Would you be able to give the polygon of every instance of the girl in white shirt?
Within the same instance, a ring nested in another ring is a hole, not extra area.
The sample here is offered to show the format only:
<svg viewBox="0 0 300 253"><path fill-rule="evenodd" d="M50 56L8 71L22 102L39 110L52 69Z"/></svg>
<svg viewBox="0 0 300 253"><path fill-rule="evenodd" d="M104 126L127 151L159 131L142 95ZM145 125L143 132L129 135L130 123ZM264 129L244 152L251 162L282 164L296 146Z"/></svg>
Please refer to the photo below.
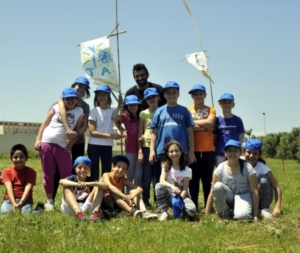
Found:
<svg viewBox="0 0 300 253"><path fill-rule="evenodd" d="M92 163L91 173L91 177L95 180L99 180L99 157L101 160L101 167L102 171L101 175L107 172L111 172L111 163L112 155L113 139L117 140L121 138L121 134L114 133L113 127L114 123L111 118L114 110L111 106L112 101L110 95L111 91L109 86L105 85L100 85L95 89L94 104L95 108L90 111L89 118L89 125L90 135L88 143L88 156Z"/></svg>
<svg viewBox="0 0 300 253"><path fill-rule="evenodd" d="M61 178L65 178L71 175L72 167L72 162L70 154L68 152L69 148L67 142L66 130L59 114L59 105L55 104L51 109L41 126L38 134L34 148L40 152L43 174L43 182L44 188L47 198L47 202L45 205L45 210L53 210L54 206L53 194L54 188L54 179L55 165L57 164ZM76 89L72 88L65 88L62 93L62 97L65 108L67 112L67 116L69 125L72 130L76 129L71 135L75 137L78 133L78 129L82 126L84 114L82 109L77 106L78 95Z"/></svg>
<svg viewBox="0 0 300 253"><path fill-rule="evenodd" d="M257 139L248 139L245 145L245 160L252 165L255 170L258 181L259 193L259 208L261 212L262 217L267 218L271 218L272 216L276 216L280 215L281 211L282 192L280 187L278 183L271 170L265 165L265 161L261 158L262 148L262 142ZM273 198L273 190L275 194L275 206L272 212L271 212L270 208Z"/></svg>
<svg viewBox="0 0 300 253"><path fill-rule="evenodd" d="M185 154L181 145L176 141L171 141L165 145L165 149L164 160L162 164L162 172L160 178L160 182L155 185L155 190L158 206L161 206L162 213L159 220L161 221L166 220L170 217L167 211L168 206L172 206L171 202L173 197L177 195L181 196L183 200L185 205L184 212L187 216L192 217L196 214L196 207L194 203L190 198L189 187L189 182L192 177L192 171L186 164Z"/></svg>

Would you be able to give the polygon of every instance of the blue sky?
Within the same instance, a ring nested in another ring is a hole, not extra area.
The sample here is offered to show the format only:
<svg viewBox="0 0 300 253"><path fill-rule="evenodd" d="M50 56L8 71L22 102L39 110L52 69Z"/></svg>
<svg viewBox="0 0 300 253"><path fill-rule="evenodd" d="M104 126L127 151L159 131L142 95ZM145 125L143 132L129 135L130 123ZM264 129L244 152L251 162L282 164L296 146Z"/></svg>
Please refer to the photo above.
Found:
<svg viewBox="0 0 300 253"><path fill-rule="evenodd" d="M233 0L187 0L207 55L213 82L214 105L218 114L222 113L216 101L223 92L234 93L236 106L232 112L242 118L246 129L253 128L253 133L264 134L264 124L263 111L266 115L266 133L274 132L291 131L293 127L300 127L299 107L300 89L299 73L300 69L300 1L296 0L237 1ZM84 75L80 60L80 49L76 44L107 35L115 26L115 0L91 1L74 1L68 0L38 1L28 0L26 1L2 1L0 5L0 59L1 85L2 93L0 104L1 111L0 119L14 121L43 121L52 103L59 99L63 89L71 85L77 76ZM119 0L119 31L127 30L126 34L120 35L119 40L120 46L121 88L123 93L133 85L132 66L136 63L145 63L150 73L149 81L163 85L170 80L177 81L181 87L179 103L186 106L193 103L187 91L196 83L204 84L209 91L209 81L184 60L184 55L201 50L190 18L181 0L135 0L125 1ZM116 36L110 40L116 63L117 61ZM205 103L211 106L211 97L209 92ZM92 106L93 97L86 101ZM92 91L97 87L92 84Z"/></svg>

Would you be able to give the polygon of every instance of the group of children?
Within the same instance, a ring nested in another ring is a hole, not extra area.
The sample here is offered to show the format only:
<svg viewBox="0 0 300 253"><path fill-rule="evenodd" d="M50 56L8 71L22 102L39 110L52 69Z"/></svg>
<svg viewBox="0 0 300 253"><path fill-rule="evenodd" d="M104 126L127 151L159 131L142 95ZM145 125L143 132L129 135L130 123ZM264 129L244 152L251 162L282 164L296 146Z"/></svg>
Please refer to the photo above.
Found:
<svg viewBox="0 0 300 253"><path fill-rule="evenodd" d="M259 140L251 139L246 142L245 151L245 161L240 158L242 154L241 142L244 138L244 129L242 120L230 112L234 106L234 98L232 94L226 93L220 97L219 104L222 109L222 115L216 117L215 109L204 105L206 94L205 86L198 84L194 85L189 92L194 101L194 105L188 108L177 104L180 87L175 81L168 81L161 91L148 87L144 92L144 99L149 107L143 111L136 95L127 95L124 100L120 94L117 109L111 108L111 89L105 85L98 86L94 92L94 108L89 113L83 98L89 96L89 82L85 77L78 77L72 87L63 90L61 100L51 108L39 131L35 147L40 152L43 174L43 184L47 199L45 210L54 209L55 183L55 175L60 174L59 184L64 187L61 207L62 213L75 213L78 219L86 220L85 211L91 210L90 220L100 219L102 208L115 209L119 208L133 215L146 218L157 218L157 215L150 212L150 187L152 180L155 190L154 199L158 205L155 211L161 213L159 220L169 219L168 207L172 207L172 200L180 201L184 215L194 217L198 209L199 182L201 178L203 188L206 214L211 212L213 201L216 203L218 215L222 218L229 218L233 209L234 219L257 219L259 208L264 218L272 215L270 209L274 189L276 204L273 215L280 215L281 201L281 190L273 174L260 157L262 148ZM32 204L32 188L35 183L35 171L25 166L28 155L25 147L19 144L12 148L11 157L14 167L3 170L3 179L7 192L0 213L22 208L22 212L30 213L26 206ZM112 156L113 139L126 138L125 145L126 156L120 155ZM88 158L83 156L83 151L78 139L89 128L90 136L88 144ZM21 171L33 171L28 182L23 178L21 183ZM166 99L166 105L158 107L160 91ZM114 123L118 128L121 134L113 133ZM17 186L12 180L17 180L23 187ZM99 171L99 157L101 161L101 177ZM71 157L68 151L72 151L73 167ZM7 177L14 174L14 179ZM263 192L264 198L258 195ZM120 126L123 122L125 129ZM8 173L8 169L15 173ZM11 209L7 207L9 201ZM213 172L215 164L217 169Z"/></svg>

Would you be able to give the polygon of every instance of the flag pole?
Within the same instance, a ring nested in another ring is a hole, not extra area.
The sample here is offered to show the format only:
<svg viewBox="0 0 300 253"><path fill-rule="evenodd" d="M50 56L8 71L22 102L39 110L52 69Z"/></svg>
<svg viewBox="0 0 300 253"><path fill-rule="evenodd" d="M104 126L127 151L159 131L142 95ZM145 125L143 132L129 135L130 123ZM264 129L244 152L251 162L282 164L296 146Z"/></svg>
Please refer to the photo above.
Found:
<svg viewBox="0 0 300 253"><path fill-rule="evenodd" d="M189 14L191 18L192 22L197 38L200 45L200 47L204 54L206 56L204 48L201 41L200 36L196 27L196 25L193 19L193 17L190 9L186 1L187 0L182 0L185 6L185 7ZM210 89L212 102L212 106L214 107L213 94L212 87L212 83L213 83L210 77L209 79L210 85ZM209 69L209 65L207 61L208 70Z"/></svg>
<svg viewBox="0 0 300 253"><path fill-rule="evenodd" d="M118 0L115 1L116 5L116 26L115 31L116 29L117 46L117 50L118 66L118 71L119 87L119 93L121 96L121 82L120 65L120 60L119 43L119 32L118 28L119 24L118 19ZM123 138L121 138L121 154L123 154ZM122 126L122 116L121 119L120 123ZM112 33L114 30L111 32Z"/></svg>

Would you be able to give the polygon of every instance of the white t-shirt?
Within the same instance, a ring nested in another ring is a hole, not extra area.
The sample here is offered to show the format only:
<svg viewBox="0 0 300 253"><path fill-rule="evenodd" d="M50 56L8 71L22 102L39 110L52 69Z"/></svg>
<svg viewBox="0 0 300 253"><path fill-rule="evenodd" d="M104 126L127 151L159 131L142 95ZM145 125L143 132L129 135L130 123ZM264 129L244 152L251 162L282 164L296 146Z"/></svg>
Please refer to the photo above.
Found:
<svg viewBox="0 0 300 253"><path fill-rule="evenodd" d="M184 182L184 178L188 177L190 181L192 178L192 169L186 166L184 170L180 171L181 170L177 170L172 167L171 168L168 172L165 172L164 167L162 167L162 171L166 173L167 173L166 181L171 184L175 185L177 187L181 190L183 190ZM172 195L173 196L175 195L172 190L171 188L167 188ZM187 195L190 196L189 191L189 189L187 189Z"/></svg>
<svg viewBox="0 0 300 253"><path fill-rule="evenodd" d="M270 171L271 171L266 165L260 162L257 162L256 166L254 167L256 174L257 178L258 177L265 175Z"/></svg>
<svg viewBox="0 0 300 253"><path fill-rule="evenodd" d="M108 108L104 110L98 107L94 108L90 111L89 120L92 120L96 122L96 131L103 133L106 133L113 134L113 127L114 123L111 118L114 111L114 108ZM93 137L90 135L88 143L91 144L96 145L113 146L113 139L109 138L97 138Z"/></svg>
<svg viewBox="0 0 300 253"><path fill-rule="evenodd" d="M66 147L67 143L66 129L65 128L63 124L59 115L59 108L58 104L55 104L52 108L54 112L54 114L49 124L45 129L43 133L41 142L52 143L58 144L58 145L62 147ZM70 129L75 129L77 122L79 118L84 116L82 108L76 106L73 110L67 111L67 118L69 125Z"/></svg>

